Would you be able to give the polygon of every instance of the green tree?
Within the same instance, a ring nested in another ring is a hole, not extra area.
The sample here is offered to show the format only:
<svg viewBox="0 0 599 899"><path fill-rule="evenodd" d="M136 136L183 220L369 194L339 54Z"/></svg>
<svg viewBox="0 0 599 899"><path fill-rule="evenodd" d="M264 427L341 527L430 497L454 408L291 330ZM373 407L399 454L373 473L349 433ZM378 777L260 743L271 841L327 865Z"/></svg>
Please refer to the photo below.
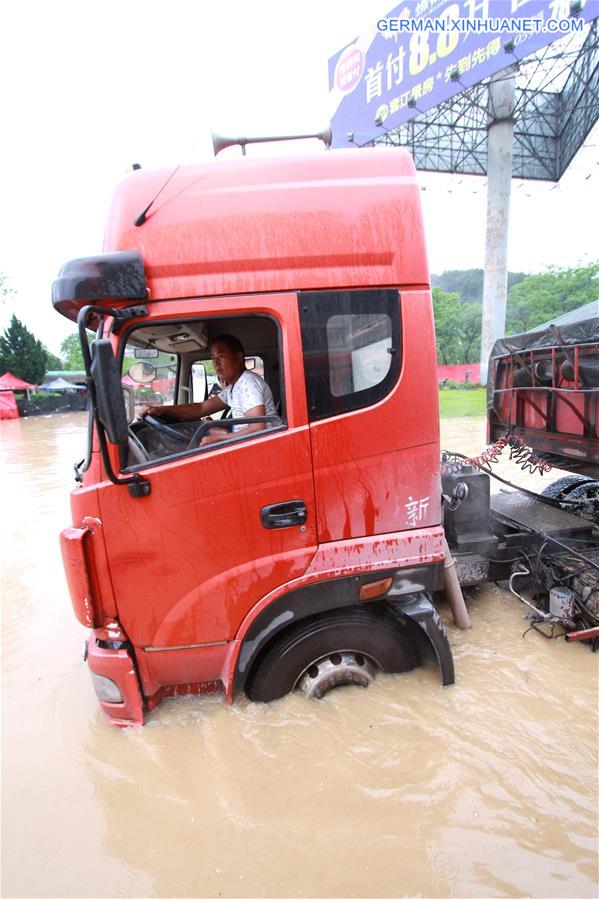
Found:
<svg viewBox="0 0 599 899"><path fill-rule="evenodd" d="M529 276L512 288L508 296L506 334L528 331L550 319L573 310L599 297L599 263L594 263L584 267L566 268L552 267L546 272Z"/></svg>
<svg viewBox="0 0 599 899"><path fill-rule="evenodd" d="M471 363L478 362L480 358L480 352L482 321L482 305L478 303L462 303L459 308L456 324L458 332L460 363Z"/></svg>
<svg viewBox="0 0 599 899"><path fill-rule="evenodd" d="M477 362L480 354L480 344L482 317L482 308L480 303L463 302L457 293L447 293L437 288L432 289L438 357L438 363L447 365Z"/></svg>
<svg viewBox="0 0 599 899"><path fill-rule="evenodd" d="M42 344L13 314L9 326L0 338L0 373L10 371L16 376L31 383L38 384L42 381L47 369L46 362L45 350Z"/></svg>
<svg viewBox="0 0 599 899"><path fill-rule="evenodd" d="M61 355L64 361L64 369L72 371L81 371L85 369L81 346L78 333L74 333L65 338L62 342L60 348ZM88 343L91 343L95 337L95 335L88 334Z"/></svg>
<svg viewBox="0 0 599 899"><path fill-rule="evenodd" d="M456 363L459 355L459 338L457 322L460 304L460 299L457 293L447 293L439 288L433 287L432 292L438 359L438 363L447 365Z"/></svg>
<svg viewBox="0 0 599 899"><path fill-rule="evenodd" d="M44 346L44 350L46 361L46 371L55 371L63 369L63 360L53 354Z"/></svg>

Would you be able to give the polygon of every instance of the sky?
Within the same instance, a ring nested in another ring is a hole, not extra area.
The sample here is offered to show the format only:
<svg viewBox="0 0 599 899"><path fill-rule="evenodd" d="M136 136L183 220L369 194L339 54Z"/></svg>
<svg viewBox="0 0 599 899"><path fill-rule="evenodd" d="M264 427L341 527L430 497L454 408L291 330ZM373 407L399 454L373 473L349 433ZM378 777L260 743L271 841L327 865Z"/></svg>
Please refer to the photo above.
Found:
<svg viewBox="0 0 599 899"><path fill-rule="evenodd" d="M51 283L66 260L100 252L112 192L134 161L146 168L172 168L180 162L207 162L212 156L211 129L224 135L302 133L322 130L329 118L327 62L330 57L393 8L394 0L253 0L169 0L102 0L4 1L0 6L2 110L2 138L0 142L0 268L15 292L0 304L0 330L14 312L54 354L74 326L51 309ZM559 185L513 181L508 258L510 271L538 272L549 266L584 264L599 258L596 217L599 200L599 130L595 129ZM419 174L431 272L484 266L486 178ZM247 148L254 155L288 152L291 144ZM326 152L317 141L302 143L300 152Z"/></svg>

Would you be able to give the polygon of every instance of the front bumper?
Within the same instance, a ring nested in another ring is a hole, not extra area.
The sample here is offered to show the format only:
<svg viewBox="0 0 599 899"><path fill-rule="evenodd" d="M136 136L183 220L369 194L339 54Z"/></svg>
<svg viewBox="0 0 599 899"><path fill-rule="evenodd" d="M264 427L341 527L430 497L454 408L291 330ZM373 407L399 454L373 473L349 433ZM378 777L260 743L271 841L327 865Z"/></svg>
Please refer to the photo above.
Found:
<svg viewBox="0 0 599 899"><path fill-rule="evenodd" d="M120 693L121 701L108 701L97 696L101 706L111 722L118 726L139 726L144 724L143 700L137 675L133 661L127 650L123 648L110 648L103 646L98 631L92 631L87 643L87 661L91 673L98 676L94 686L102 684L105 677L116 686L112 690L116 698Z"/></svg>

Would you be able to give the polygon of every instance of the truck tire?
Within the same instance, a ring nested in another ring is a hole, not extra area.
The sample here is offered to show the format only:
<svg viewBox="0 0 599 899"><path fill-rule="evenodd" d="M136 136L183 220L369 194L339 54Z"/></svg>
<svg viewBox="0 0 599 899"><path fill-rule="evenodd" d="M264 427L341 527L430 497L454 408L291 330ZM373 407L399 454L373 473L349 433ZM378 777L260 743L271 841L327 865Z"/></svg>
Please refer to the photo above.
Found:
<svg viewBox="0 0 599 899"><path fill-rule="evenodd" d="M552 499L559 500L569 498L572 490L591 479L580 475L572 475L563 477L549 485L542 491L541 495Z"/></svg>
<svg viewBox="0 0 599 899"><path fill-rule="evenodd" d="M384 610L371 611L358 606L330 612L304 621L277 637L257 662L246 689L247 696L254 701L270 702L296 690L311 698L319 698L335 687L351 683L368 687L378 672L397 673L409 671L419 664L418 649L400 629L396 621Z"/></svg>
<svg viewBox="0 0 599 899"><path fill-rule="evenodd" d="M568 494L568 500L575 501L581 505L575 507L577 514L584 516L592 515L595 519L599 517L599 481L588 479L574 487Z"/></svg>

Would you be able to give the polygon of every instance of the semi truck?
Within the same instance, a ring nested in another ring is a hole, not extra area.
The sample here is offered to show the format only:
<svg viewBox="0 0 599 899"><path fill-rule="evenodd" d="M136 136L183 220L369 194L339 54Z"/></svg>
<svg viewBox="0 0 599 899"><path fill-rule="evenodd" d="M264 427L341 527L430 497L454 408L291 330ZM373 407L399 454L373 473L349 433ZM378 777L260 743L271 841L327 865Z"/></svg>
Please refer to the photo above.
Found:
<svg viewBox="0 0 599 899"><path fill-rule="evenodd" d="M84 653L101 706L116 726L139 725L164 697L219 692L267 702L295 690L316 698L345 683L368 686L380 671L400 674L433 660L443 685L454 683L454 659L436 601L449 589L459 613L460 585L502 580L533 606L540 630L559 624L591 641L599 613L596 508L599 467L599 330L591 325L584 339L496 346L489 367L489 437L495 451L516 452L523 463L537 458L525 441L577 472L551 496L529 497L526 517L504 498L491 505L488 460L441 454L433 309L418 185L412 160L406 150L339 150L301 157L231 159L178 168L174 173L135 171L118 188L111 206L102 254L66 262L53 286L53 305L79 326L90 398L86 457L75 467L77 484L71 495L72 524L61 533L63 562L75 616L90 632ZM214 420L178 420L176 406L203 403L216 388L209 346L222 333L241 340L249 368L258 367L273 394L277 415L219 419L226 438L206 444ZM138 413L165 359L171 372L160 415Z"/></svg>

